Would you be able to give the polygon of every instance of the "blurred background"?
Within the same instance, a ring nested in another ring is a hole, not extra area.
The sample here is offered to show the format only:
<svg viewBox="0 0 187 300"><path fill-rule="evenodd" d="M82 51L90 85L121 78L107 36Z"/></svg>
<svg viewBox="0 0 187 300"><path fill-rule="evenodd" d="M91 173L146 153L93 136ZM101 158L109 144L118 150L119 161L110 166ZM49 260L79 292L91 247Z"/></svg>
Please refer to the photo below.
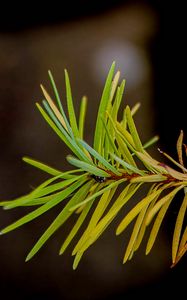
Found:
<svg viewBox="0 0 187 300"><path fill-rule="evenodd" d="M96 1L92 2L77 0L76 2L47 4L42 8L32 2L19 7L19 3L1 7L0 30L0 200L12 199L25 193L48 177L44 174L24 164L21 159L25 154L58 168L67 169L66 156L69 152L44 121L35 106L35 102L43 100L39 86L41 82L50 92L51 89L47 73L48 69L52 71L61 96L65 104L64 68L68 69L71 81L76 112L79 106L82 95L87 95L89 99L85 138L91 144L94 130L95 119L105 79L111 63L115 60L117 67L121 72L121 77L126 79L126 86L123 104L132 106L141 101L141 108L136 117L136 123L143 141L145 141L155 134L160 135L159 147L176 158L175 144L181 128L186 131L185 105L186 101L185 81L186 61L185 49L186 19L183 15L184 9L180 2L167 4L162 1ZM77 271L72 270L71 248L62 256L58 256L59 249L72 225L71 221L56 233L41 250L35 258L27 263L23 262L27 253L56 215L59 210L55 209L28 225L0 238L0 295L1 299L71 299L123 299L135 296L149 298L152 292L156 296L164 295L181 297L185 291L184 280L187 268L186 256L174 269L170 269L172 234L178 206L175 202L170 209L151 254L146 257L144 253L146 241L130 263L122 266L122 259L130 231L119 237L115 237L115 229L120 219L117 219L111 227L85 255ZM4 227L23 215L29 209L20 209L12 211L0 211L0 227ZM152 152L156 157L161 158L155 148Z"/></svg>

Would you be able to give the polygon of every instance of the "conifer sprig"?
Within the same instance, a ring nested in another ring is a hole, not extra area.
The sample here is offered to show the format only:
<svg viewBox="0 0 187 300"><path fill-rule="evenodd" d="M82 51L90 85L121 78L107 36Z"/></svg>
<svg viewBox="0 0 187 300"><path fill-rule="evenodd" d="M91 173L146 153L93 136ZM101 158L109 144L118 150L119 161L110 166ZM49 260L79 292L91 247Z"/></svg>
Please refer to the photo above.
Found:
<svg viewBox="0 0 187 300"><path fill-rule="evenodd" d="M68 72L65 69L65 81L68 116L65 114L54 79L49 70L49 76L54 92L55 101L41 84L44 99L42 103L43 107L38 103L35 104L48 124L72 152L67 157L68 162L76 168L72 170L64 172L53 168L43 163L28 157L22 158L25 162L49 174L50 178L26 195L13 200L1 201L0 205L5 209L11 209L22 206L31 206L32 211L0 231L3 235L35 219L63 201L64 203L63 209L45 231L28 254L26 261L30 260L56 231L61 227L72 214L76 213L77 219L72 229L62 245L59 254L63 254L77 233L81 231L82 235L72 251L74 258L73 269L77 267L84 253L103 233L121 210L124 211L124 218L120 220L116 231L117 235L121 234L131 222L134 222L134 227L128 244L125 251L123 262L131 259L140 246L148 226L152 226L146 249L146 255L150 252L155 242L158 232L170 205L180 190L184 190L184 197L177 216L173 234L172 249L172 267L178 262L187 250L187 228L183 228L187 205L187 170L184 165L183 155L186 154L186 144L183 152L183 131L181 131L177 142L178 162L162 151L158 150L177 168L172 168L167 164L156 160L147 152L147 148L158 141L158 135L152 138L143 145L134 121L134 115L140 107L139 103L133 107L126 106L121 121L118 116L125 86L125 79L119 84L120 72L115 73L115 63L113 63L109 71L103 91L98 111L93 141L93 145L89 145L84 139L87 98L83 97L81 101L79 118L76 117ZM149 183L149 189L144 197L126 214L124 208L127 203L145 183ZM80 231L83 223L88 224L85 230ZM88 214L91 209L92 215L88 218ZM120 186L121 192L116 193Z"/></svg>

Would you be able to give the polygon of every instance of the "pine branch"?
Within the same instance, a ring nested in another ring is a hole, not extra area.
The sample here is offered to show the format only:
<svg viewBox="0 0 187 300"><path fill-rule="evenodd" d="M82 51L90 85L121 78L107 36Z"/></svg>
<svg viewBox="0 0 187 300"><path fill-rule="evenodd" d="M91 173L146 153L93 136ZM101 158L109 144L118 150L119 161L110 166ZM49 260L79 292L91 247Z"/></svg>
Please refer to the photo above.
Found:
<svg viewBox="0 0 187 300"><path fill-rule="evenodd" d="M62 202L66 202L62 210L38 240L27 256L26 261L30 260L56 231L75 213L77 217L75 224L60 249L59 254L63 254L81 227L83 223L87 221L87 226L74 248L72 253L75 257L73 266L74 270L78 265L84 253L103 233L118 214L144 184L149 183L150 187L145 197L138 202L120 222L116 230L117 235L122 233L133 220L134 226L124 257L123 262L131 259L140 246L145 234L146 230L154 220L146 248L146 255L152 249L164 218L170 205L180 190L184 190L184 198L178 213L174 229L172 245L172 268L180 260L187 250L187 227L184 229L184 223L187 205L187 170L184 165L183 155L187 153L186 147L183 143L183 131L181 131L177 142L178 162L159 149L160 153L175 165L175 169L164 163L155 159L147 152L147 148L157 142L158 136L152 138L143 145L134 121L134 115L140 107L139 103L132 108L126 106L121 120L117 119L125 85L125 81L118 85L120 74L119 70L114 76L115 63L113 63L108 74L99 106L93 142L93 146L87 144L83 137L87 103L87 98L83 97L81 102L79 118L75 114L72 94L68 72L65 69L65 79L67 98L68 116L66 116L52 75L49 70L50 80L54 91L55 102L43 86L41 86L44 97L43 107L37 103L37 107L42 115L49 125L72 152L67 157L68 162L76 168L73 170L64 172L53 168L41 162L27 157L22 158L25 162L49 174L50 178L28 194L16 199L0 202L4 209L11 209L23 206L37 206L30 213L1 230L1 234L7 233L33 220ZM89 210L95 205L89 221L87 217ZM123 190L115 196L119 186Z"/></svg>

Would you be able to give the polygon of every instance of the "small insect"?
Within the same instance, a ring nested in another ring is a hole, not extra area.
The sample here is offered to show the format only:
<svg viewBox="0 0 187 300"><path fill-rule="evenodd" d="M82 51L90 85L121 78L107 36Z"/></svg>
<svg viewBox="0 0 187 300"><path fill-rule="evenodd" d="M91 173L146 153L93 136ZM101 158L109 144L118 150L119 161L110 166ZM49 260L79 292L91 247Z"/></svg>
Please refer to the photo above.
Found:
<svg viewBox="0 0 187 300"><path fill-rule="evenodd" d="M102 183L106 181L106 178L101 176L97 176L93 174L93 175L90 176L94 179L95 179L96 182Z"/></svg>

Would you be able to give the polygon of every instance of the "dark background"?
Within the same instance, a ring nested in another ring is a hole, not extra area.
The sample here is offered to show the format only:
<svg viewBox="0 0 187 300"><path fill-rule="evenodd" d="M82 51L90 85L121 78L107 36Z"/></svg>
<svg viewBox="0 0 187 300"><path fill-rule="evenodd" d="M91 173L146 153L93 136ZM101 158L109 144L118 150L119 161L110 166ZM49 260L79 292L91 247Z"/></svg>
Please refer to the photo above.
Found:
<svg viewBox="0 0 187 300"><path fill-rule="evenodd" d="M31 186L35 186L47 177L43 173L25 165L21 160L22 155L28 155L62 169L68 168L65 158L68 151L42 119L35 107L35 102L43 99L38 85L42 82L50 90L47 69L52 70L62 97L65 101L63 69L67 68L70 75L75 103L77 110L82 95L86 94L89 99L86 136L86 140L91 143L97 109L105 77L112 61L116 60L117 66L127 81L123 105L132 105L139 101L142 105L136 121L143 140L157 133L161 137L158 146L176 158L175 145L180 129L186 130L186 57L185 53L186 25L185 9L180 2L169 3L162 1L95 1L91 3L86 1L67 2L59 4L54 1L39 8L38 3L28 2L23 5L15 4L1 5L0 31L0 166L0 199L10 199L28 192ZM71 221L55 234L35 258L25 265L24 258L37 239L57 214L57 209L18 230L0 238L0 299L92 299L127 299L134 296L147 298L154 296L185 296L185 282L187 266L186 256L174 269L170 269L172 233L178 206L175 202L170 209L154 247L149 257L144 255L145 243L129 264L121 265L127 236L115 237L114 230L120 219L116 220L109 230L105 234L85 255L77 271L71 269L72 260L70 250L59 258L58 251L63 239L71 227ZM3 227L24 214L24 210L19 209L14 211L0 211L0 226ZM155 156L160 157L155 149Z"/></svg>

